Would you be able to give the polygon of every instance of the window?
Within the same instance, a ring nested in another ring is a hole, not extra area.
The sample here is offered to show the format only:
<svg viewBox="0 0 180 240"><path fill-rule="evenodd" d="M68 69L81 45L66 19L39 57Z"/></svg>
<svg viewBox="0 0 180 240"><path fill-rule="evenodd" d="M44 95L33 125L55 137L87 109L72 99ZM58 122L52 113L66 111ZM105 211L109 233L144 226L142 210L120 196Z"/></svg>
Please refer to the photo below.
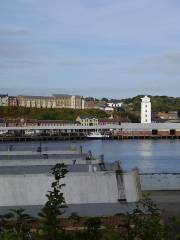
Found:
<svg viewBox="0 0 180 240"><path fill-rule="evenodd" d="M158 130L157 129L153 129L152 131L152 135L157 135L158 134Z"/></svg>
<svg viewBox="0 0 180 240"><path fill-rule="evenodd" d="M176 130L174 129L170 129L170 135L175 135L176 134Z"/></svg>

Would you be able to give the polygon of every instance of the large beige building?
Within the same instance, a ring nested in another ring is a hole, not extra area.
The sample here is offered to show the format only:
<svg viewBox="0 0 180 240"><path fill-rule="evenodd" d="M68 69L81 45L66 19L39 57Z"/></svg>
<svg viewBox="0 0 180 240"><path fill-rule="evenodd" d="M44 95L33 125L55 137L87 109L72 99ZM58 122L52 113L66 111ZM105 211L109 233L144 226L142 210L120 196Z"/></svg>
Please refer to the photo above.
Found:
<svg viewBox="0 0 180 240"><path fill-rule="evenodd" d="M22 95L17 97L18 99L18 105L21 107L26 107L45 108L65 108L80 109L84 109L84 101L83 97L79 96L62 94L57 94L50 96L46 97L42 96L22 96Z"/></svg>

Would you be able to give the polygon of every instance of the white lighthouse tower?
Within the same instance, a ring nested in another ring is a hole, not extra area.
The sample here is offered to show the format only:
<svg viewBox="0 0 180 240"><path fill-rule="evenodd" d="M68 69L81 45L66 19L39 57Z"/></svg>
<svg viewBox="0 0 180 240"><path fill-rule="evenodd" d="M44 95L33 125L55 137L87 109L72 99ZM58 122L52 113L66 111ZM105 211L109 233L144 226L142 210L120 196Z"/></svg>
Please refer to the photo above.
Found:
<svg viewBox="0 0 180 240"><path fill-rule="evenodd" d="M147 96L144 97L140 99L142 100L141 104L141 123L151 123L151 102L149 97Z"/></svg>

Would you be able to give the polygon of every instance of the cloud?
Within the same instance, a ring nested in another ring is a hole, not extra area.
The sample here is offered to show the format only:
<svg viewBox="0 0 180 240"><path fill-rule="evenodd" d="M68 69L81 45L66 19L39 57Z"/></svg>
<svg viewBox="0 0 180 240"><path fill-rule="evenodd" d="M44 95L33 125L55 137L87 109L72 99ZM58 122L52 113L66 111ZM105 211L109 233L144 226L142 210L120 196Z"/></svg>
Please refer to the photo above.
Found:
<svg viewBox="0 0 180 240"><path fill-rule="evenodd" d="M171 84L174 80L174 85L179 82L180 65L179 61L180 55L178 52L180 39L180 16L179 12L180 6L180 1L162 0L155 1L149 0L111 0L75 0L53 0L53 5L51 0L12 0L6 0L1 4L0 11L1 20L0 25L0 51L1 71L1 80L4 75L4 86L13 81L17 84L17 88L22 88L27 85L27 91L29 91L31 85L34 86L39 82L39 87L46 85L49 90L52 85L57 88L62 86L70 90L69 86L79 88L83 86L82 92L101 94L106 94L110 91L115 94L122 91L126 94L145 90L145 92L151 91L155 88L152 83L155 80L157 91L170 91ZM178 91L177 87L172 86L174 89L174 93ZM89 88L92 84L96 90Z"/></svg>
<svg viewBox="0 0 180 240"><path fill-rule="evenodd" d="M95 65L101 66L106 65L110 65L113 63L109 61L98 60L94 59L95 60L66 60L62 61L49 59L48 60L42 59L35 59L17 58L12 59L12 49L8 47L8 48L10 51L10 58L7 58L8 55L7 52L8 51L2 52L0 47L0 56L6 56L6 58L0 59L0 68L10 68L33 67L48 66L50 65L56 67L58 64L58 66L67 67L72 67L91 66L97 66Z"/></svg>
<svg viewBox="0 0 180 240"><path fill-rule="evenodd" d="M81 66L96 65L106 65L112 63L109 61L93 60L94 61L86 60L81 60L77 61L79 60L74 61L76 60L71 61L73 60L69 60L67 61L58 61L57 64L63 66L71 67L72 66Z"/></svg>
<svg viewBox="0 0 180 240"><path fill-rule="evenodd" d="M14 29L15 30L11 29L1 29L0 27L0 37L4 37L19 36L26 36L30 34L31 33L27 30L19 29L20 30Z"/></svg>
<svg viewBox="0 0 180 240"><path fill-rule="evenodd" d="M178 52L176 53L169 53L153 56L146 58L145 58L143 62L141 62L135 67L131 69L129 69L129 73L134 74L153 74L172 75L179 75L180 73L180 53Z"/></svg>
<svg viewBox="0 0 180 240"><path fill-rule="evenodd" d="M0 61L0 69L5 69L20 68L18 69L24 68L28 68L44 66L44 65L48 63L43 62L45 61L30 59L16 59L12 60L6 60Z"/></svg>
<svg viewBox="0 0 180 240"><path fill-rule="evenodd" d="M29 49L28 45L16 43L12 42L14 43L3 42L0 42L0 59L3 60L3 58L10 58L8 59L14 58L12 59L21 57L23 58L28 54L29 50Z"/></svg>
<svg viewBox="0 0 180 240"><path fill-rule="evenodd" d="M50 24L59 25L59 29L55 33L66 38L81 39L81 41L94 42L103 44L108 43L117 44L128 44L135 45L133 44L165 45L169 45L170 40L177 41L174 37L180 29L180 27L177 23L180 19L179 14L176 9L175 4L174 5L168 1L161 0L154 2L150 0L139 0L133 1L129 0L123 1L116 0L108 2L104 0L104 4L100 4L101 1L94 1L90 4L85 1L71 1L64 0L60 1L56 1L52 5L50 1L46 1L46 7L39 10L42 15L46 16Z"/></svg>

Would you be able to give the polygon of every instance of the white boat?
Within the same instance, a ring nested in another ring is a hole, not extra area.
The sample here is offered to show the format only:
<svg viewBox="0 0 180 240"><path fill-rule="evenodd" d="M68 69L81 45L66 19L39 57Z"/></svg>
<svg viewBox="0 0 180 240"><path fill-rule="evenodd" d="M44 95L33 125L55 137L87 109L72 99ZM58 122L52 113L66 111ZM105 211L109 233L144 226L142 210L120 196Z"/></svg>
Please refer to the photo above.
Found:
<svg viewBox="0 0 180 240"><path fill-rule="evenodd" d="M89 139L105 139L109 138L109 135L105 134L101 134L100 132L91 132L85 136Z"/></svg>

